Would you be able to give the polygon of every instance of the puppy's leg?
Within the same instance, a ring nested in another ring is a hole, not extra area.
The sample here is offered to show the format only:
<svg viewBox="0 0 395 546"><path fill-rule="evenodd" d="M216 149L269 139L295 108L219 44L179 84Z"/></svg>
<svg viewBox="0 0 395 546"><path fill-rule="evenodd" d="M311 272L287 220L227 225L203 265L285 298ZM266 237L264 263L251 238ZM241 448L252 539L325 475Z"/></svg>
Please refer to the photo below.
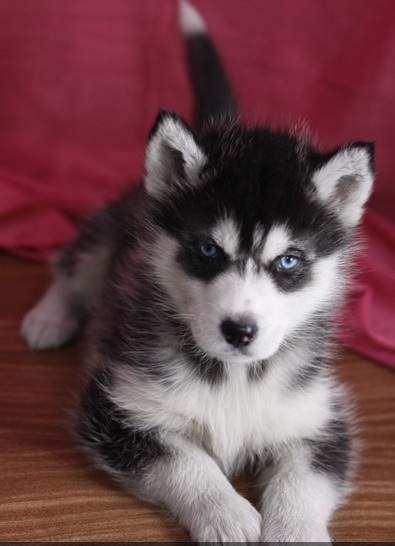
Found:
<svg viewBox="0 0 395 546"><path fill-rule="evenodd" d="M260 536L261 518L258 512L247 500L237 493L213 459L204 451L180 438L171 438L172 456L165 462L158 463L145 473L145 478L137 484L140 495L157 504L165 506L189 532L192 540L199 542L257 542Z"/></svg>
<svg viewBox="0 0 395 546"><path fill-rule="evenodd" d="M78 333L88 313L93 300L100 288L111 256L111 241L103 235L104 224L108 223L107 212L95 216L90 222L85 225L74 242L64 248L58 257L53 269L53 280L48 290L34 308L29 311L22 322L21 334L31 349L47 349L59 347L74 338Z"/></svg>
<svg viewBox="0 0 395 546"><path fill-rule="evenodd" d="M86 449L96 462L109 473L126 489L149 501L167 508L189 532L193 540L199 542L254 542L260 540L261 516L249 502L237 493L214 460L202 449L176 433L164 433L156 429L139 428L133 422L133 416L119 409L109 398L100 381L94 380L83 398L77 429L77 433Z"/></svg>
<svg viewBox="0 0 395 546"><path fill-rule="evenodd" d="M327 527L330 516L341 501L346 487L345 478L348 459L349 440L345 436L332 438L328 435L318 442L310 441L286 450L266 472L265 480L268 484L263 494L262 501L262 511L263 523L261 540L265 542L331 542Z"/></svg>

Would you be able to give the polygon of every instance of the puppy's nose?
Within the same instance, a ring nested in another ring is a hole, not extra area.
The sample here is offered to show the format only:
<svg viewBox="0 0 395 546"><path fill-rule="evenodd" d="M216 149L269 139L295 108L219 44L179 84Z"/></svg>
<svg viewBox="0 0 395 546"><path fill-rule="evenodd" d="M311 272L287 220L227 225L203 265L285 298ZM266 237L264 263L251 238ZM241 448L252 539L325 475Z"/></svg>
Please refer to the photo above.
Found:
<svg viewBox="0 0 395 546"><path fill-rule="evenodd" d="M225 319L221 324L221 331L227 342L237 348L246 347L254 338L258 330L257 324L250 319L238 319L240 320Z"/></svg>

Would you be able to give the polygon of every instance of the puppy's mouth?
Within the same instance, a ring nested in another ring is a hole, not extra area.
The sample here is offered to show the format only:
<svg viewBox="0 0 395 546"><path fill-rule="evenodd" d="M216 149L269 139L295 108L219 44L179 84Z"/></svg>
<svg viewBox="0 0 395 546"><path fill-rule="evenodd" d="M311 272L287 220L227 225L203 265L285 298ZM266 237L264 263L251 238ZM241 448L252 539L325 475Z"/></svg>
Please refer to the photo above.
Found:
<svg viewBox="0 0 395 546"><path fill-rule="evenodd" d="M251 358L255 358L253 353L250 349L243 347L245 348L228 348L230 349L222 352L218 352L216 355L217 357L221 356L225 359L229 357L233 357L242 356Z"/></svg>
<svg viewBox="0 0 395 546"><path fill-rule="evenodd" d="M249 347L234 348L230 347L223 350L216 350L203 348L196 343L197 346L202 355L206 355L206 357L214 359L225 363L227 362L231 364L248 364L263 360L263 358L258 355Z"/></svg>
<svg viewBox="0 0 395 546"><path fill-rule="evenodd" d="M254 362L260 359L250 351L245 348L240 349L231 349L225 352L211 352L212 356L224 362L237 363L249 363Z"/></svg>
<svg viewBox="0 0 395 546"><path fill-rule="evenodd" d="M267 360L276 354L281 346L281 342L279 345L276 344L263 350L257 350L257 348L252 345L237 348L231 347L218 351L214 350L205 350L204 352L223 362L228 362L232 364L251 364Z"/></svg>

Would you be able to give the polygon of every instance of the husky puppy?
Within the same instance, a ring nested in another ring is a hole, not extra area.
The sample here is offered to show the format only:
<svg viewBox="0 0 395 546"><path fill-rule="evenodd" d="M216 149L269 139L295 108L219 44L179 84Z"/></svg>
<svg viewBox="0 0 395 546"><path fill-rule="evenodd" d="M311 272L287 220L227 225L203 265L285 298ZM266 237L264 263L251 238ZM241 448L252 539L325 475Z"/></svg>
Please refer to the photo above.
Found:
<svg viewBox="0 0 395 546"><path fill-rule="evenodd" d="M330 541L326 523L348 490L353 457L344 393L329 371L331 323L343 291L356 228L373 183L373 146L369 143L350 143L325 153L318 150L303 132L244 126L238 121L231 90L202 18L190 4L181 4L181 17L197 104L197 124L193 130L177 114L161 111L147 141L144 183L93 217L83 228L77 239L63 250L54 269L54 281L45 296L25 318L21 332L32 349L59 347L75 336L92 309L86 385L78 411L76 430L80 441L93 460L127 490L169 510L188 531L195 542ZM256 509L231 486L230 478L246 467L254 471L262 497Z"/></svg>

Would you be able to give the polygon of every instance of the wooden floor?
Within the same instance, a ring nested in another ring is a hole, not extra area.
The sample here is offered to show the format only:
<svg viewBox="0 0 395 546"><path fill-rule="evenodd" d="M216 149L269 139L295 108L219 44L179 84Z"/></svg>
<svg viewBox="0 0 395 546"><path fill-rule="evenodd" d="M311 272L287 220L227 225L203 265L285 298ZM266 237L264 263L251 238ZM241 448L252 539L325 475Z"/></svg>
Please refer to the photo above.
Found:
<svg viewBox="0 0 395 546"><path fill-rule="evenodd" d="M18 330L23 313L39 298L49 278L43 266L28 263L0 254L0 386L0 541L83 541L87 542L134 541L186 541L187 537L171 518L161 510L125 494L103 474L95 469L76 449L67 426L67 415L77 383L77 372L81 349L80 345L53 352L39 353L29 352L19 338ZM364 451L357 489L348 503L334 517L331 528L334 541L395 541L395 373L351 353L341 352L336 366L339 374L351 388L357 400ZM253 498L252 488L246 479L239 479L236 487L247 496Z"/></svg>

